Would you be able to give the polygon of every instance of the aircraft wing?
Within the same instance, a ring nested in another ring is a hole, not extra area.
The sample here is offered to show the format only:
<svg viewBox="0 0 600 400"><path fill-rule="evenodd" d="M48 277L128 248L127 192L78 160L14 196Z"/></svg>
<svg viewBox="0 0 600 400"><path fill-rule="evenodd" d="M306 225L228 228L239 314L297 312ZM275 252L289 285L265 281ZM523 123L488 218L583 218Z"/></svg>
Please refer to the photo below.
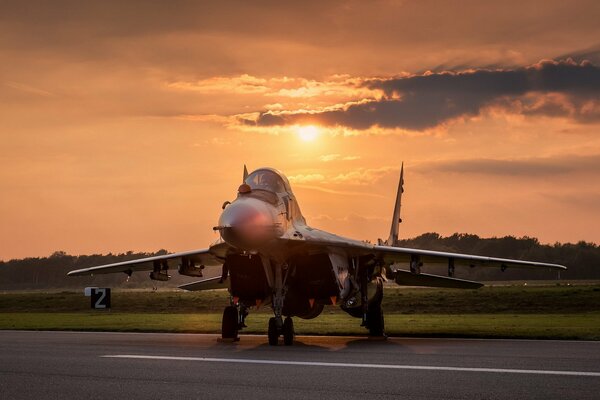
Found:
<svg viewBox="0 0 600 400"><path fill-rule="evenodd" d="M189 291L200 291L205 290L222 289L230 287L227 281L222 281L221 276L214 277L205 279L185 284L178 286L178 288Z"/></svg>
<svg viewBox="0 0 600 400"><path fill-rule="evenodd" d="M409 248L385 246L374 246L374 251L378 257L384 260L388 264L404 264L409 267L411 259L416 255L424 265L440 264L447 265L451 262L456 266L485 267L514 268L547 268L559 270L567 270L565 266L557 264L492 257L438 251Z"/></svg>
<svg viewBox="0 0 600 400"><path fill-rule="evenodd" d="M320 231L312 237L302 241L304 245L308 245L311 251L339 249L353 256L366 256L371 255L389 267L397 284L408 286L420 286L474 289L481 287L481 283L454 278L453 276L442 276L411 272L411 260L426 266L441 265L448 267L449 275L453 275L453 269L458 266L479 267L494 267L504 270L508 268L549 269L560 270L567 270L565 266L557 264L493 257L447 252L409 248L375 245L346 239Z"/></svg>
<svg viewBox="0 0 600 400"><path fill-rule="evenodd" d="M340 248L357 255L373 254L376 258L388 265L398 264L409 267L412 259L416 257L425 265L447 265L451 262L455 266L511 268L547 268L561 270L567 270L565 266L557 264L492 257L457 253L411 248L374 245L359 241L345 238L312 228L309 232L310 236L302 240L290 240L290 242L299 242L316 248Z"/></svg>
<svg viewBox="0 0 600 400"><path fill-rule="evenodd" d="M164 262L170 268L177 268L184 258L196 264L207 266L221 265L223 261L212 253L207 249L200 249L191 251L175 253L132 260L110 264L81 269L70 271L67 275L72 276L76 276L113 273L122 272L130 274L136 271L144 271L153 270L155 265L160 265L164 267Z"/></svg>

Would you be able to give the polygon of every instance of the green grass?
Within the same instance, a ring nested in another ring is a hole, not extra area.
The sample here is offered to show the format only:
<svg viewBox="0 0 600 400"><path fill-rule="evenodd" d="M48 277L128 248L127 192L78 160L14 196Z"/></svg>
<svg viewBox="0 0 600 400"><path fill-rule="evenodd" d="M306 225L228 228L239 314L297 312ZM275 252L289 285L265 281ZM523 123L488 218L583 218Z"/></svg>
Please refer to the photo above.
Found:
<svg viewBox="0 0 600 400"><path fill-rule="evenodd" d="M600 312L600 285L570 286L518 286L485 287L477 290L461 290L428 288L418 289L393 286L386 288L383 305L386 312L414 314L477 314L481 313L546 314L560 314L588 312ZM220 313L230 300L225 290L198 292L170 291L112 291L112 307L114 312L139 313ZM45 293L41 292L19 293L0 293L0 312L86 312L90 310L90 297L84 297L82 292L67 292Z"/></svg>
<svg viewBox="0 0 600 400"><path fill-rule="evenodd" d="M542 314L536 315L514 314L473 314L455 315L421 314L408 315L402 314L386 314L386 332L392 336L462 337L499 338L557 339L600 340L600 312L589 314ZM214 313L204 314L155 314L151 313L139 314L103 312L89 313L0 313L0 329L53 330L158 332L219 333L221 314ZM294 319L297 333L303 335L366 335L366 330L358 325L360 321L340 313L327 313L313 320ZM265 333L269 314L265 313L251 314L247 321L248 327L243 333Z"/></svg>
<svg viewBox="0 0 600 400"><path fill-rule="evenodd" d="M575 339L600 340L600 285L576 286L515 286L487 287L477 290L423 289L386 287L383 307L386 313L386 330L390 335L403 336ZM221 312L229 301L227 291L188 292L176 291L114 291L112 297L112 311L90 311L90 299L80 292L34 293L0 293L0 329L127 331L216 333L220 331ZM365 335L367 330L360 327L360 321L349 316L336 307L327 306L321 316L313 320L295 319L296 330L301 334ZM249 327L244 332L265 334L268 319L271 315L269 307L263 307L257 313L254 309L247 321Z"/></svg>

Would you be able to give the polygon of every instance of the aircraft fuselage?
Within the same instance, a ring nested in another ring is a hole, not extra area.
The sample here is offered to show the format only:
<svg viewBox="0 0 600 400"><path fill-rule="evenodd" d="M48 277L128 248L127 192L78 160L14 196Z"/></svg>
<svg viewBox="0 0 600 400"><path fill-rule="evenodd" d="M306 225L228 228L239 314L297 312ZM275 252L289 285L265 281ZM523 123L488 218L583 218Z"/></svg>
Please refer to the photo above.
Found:
<svg viewBox="0 0 600 400"><path fill-rule="evenodd" d="M324 305L340 303L345 310L360 305L360 285L357 266L367 261L356 256L355 265L352 265L353 255L338 248L317 247L307 252L306 246L298 246L308 239L313 243L321 241L330 244L352 242L354 246L368 247L372 245L308 227L285 177L274 170L265 168L252 172L239 188L237 198L225 207L219 219L219 225L214 229L219 230L222 240L228 245L229 253L225 255L225 267L231 279L230 292L235 299L249 306L267 304L277 307L277 290L284 290L281 312L285 316L297 316L303 318L313 318L319 315ZM375 297L377 290L369 290L370 298ZM352 315L360 316L360 312L355 309ZM367 276L368 282L372 281L373 276Z"/></svg>

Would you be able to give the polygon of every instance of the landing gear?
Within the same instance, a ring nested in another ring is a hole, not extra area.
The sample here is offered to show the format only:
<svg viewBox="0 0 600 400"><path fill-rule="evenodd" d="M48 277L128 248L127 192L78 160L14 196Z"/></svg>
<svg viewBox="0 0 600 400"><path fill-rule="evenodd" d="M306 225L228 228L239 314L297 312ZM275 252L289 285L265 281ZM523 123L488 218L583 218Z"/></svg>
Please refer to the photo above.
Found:
<svg viewBox="0 0 600 400"><path fill-rule="evenodd" d="M369 307L367 314L367 327L369 330L369 337L385 337L383 308L382 310L381 304L376 304Z"/></svg>
<svg viewBox="0 0 600 400"><path fill-rule="evenodd" d="M282 335L283 339L284 345L291 346L293 343L295 335L292 317L287 316L282 324L277 317L272 317L269 319L268 332L268 337L269 345L274 346L278 345L279 336Z"/></svg>
<svg viewBox="0 0 600 400"><path fill-rule="evenodd" d="M232 305L225 308L223 313L222 324L222 338L235 341L239 340L238 334L239 326L239 320L238 307Z"/></svg>
<svg viewBox="0 0 600 400"><path fill-rule="evenodd" d="M362 287L361 291L363 295L362 297L363 321L362 326L366 327L369 331L369 337L374 338L385 338L384 316L382 307L383 293L383 280L380 276L375 279L376 288L376 292L371 301L368 301L366 294L367 289L366 284L366 280L362 280Z"/></svg>
<svg viewBox="0 0 600 400"><path fill-rule="evenodd" d="M263 264L269 285L272 290L272 308L274 313L274 317L270 318L268 328L268 339L269 345L274 346L278 344L279 335L283 335L285 345L292 345L294 338L293 320L288 316L284 322L282 314L284 306L284 302L288 288L286 284L288 276L292 268L287 263L275 262L267 258L262 258Z"/></svg>
<svg viewBox="0 0 600 400"><path fill-rule="evenodd" d="M288 316L284 321L283 326L282 332L284 341L284 345L289 346L293 344L295 334L294 329L293 322L292 318Z"/></svg>
<svg viewBox="0 0 600 400"><path fill-rule="evenodd" d="M279 331L278 322L276 317L272 317L269 319L268 330L268 337L269 345L274 346L278 345Z"/></svg>

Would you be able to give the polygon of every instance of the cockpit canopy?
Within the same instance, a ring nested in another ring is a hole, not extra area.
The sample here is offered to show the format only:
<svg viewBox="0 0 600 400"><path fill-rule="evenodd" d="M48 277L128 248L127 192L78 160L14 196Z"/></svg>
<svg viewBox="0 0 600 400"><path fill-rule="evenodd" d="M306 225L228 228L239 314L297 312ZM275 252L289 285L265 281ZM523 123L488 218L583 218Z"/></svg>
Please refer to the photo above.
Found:
<svg viewBox="0 0 600 400"><path fill-rule="evenodd" d="M286 178L277 171L273 169L263 168L265 169L259 169L253 172L246 178L245 183L253 190L263 190L274 193L289 193L291 190Z"/></svg>

